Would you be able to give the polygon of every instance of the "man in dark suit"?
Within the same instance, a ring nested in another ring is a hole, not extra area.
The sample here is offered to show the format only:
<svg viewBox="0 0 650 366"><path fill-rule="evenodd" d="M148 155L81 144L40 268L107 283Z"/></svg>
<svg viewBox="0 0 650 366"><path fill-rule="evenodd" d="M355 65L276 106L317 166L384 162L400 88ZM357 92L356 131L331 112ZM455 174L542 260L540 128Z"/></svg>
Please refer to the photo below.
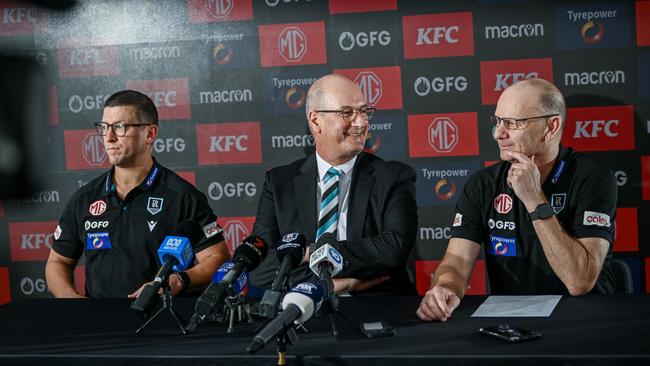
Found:
<svg viewBox="0 0 650 366"><path fill-rule="evenodd" d="M316 153L287 165L274 168L267 172L258 207L253 233L261 237L273 248L285 233L298 232L304 234L309 244L328 231L337 236L340 252L346 265L333 280L334 292L377 293L416 293L405 267L406 262L414 242L417 228L417 211L415 197L415 173L410 166L397 162L387 162L375 156L362 152L368 135L369 124L374 108L368 105L359 87L352 81L340 75L330 74L314 82L307 95L306 110L309 128L314 138ZM259 268L251 273L251 282L256 286L270 288L279 263L273 249ZM309 249L302 264L290 273L289 286L315 278L308 267Z"/></svg>

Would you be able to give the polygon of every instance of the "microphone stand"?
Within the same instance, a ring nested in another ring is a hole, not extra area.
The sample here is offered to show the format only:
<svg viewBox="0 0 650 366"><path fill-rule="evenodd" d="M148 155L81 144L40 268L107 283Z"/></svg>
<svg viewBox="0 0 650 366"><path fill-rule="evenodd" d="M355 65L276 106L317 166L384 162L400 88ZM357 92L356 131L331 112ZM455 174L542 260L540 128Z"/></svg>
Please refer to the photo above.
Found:
<svg viewBox="0 0 650 366"><path fill-rule="evenodd" d="M232 333L234 330L234 323L235 313L237 313L238 318L238 322L241 322L245 316L249 324L253 324L253 320L251 316L248 307L244 303L244 297L240 294L234 292L233 285L230 285L228 290L230 293L225 300L225 306L224 323L227 317L229 319L227 333Z"/></svg>
<svg viewBox="0 0 650 366"><path fill-rule="evenodd" d="M353 325L353 322L339 310L339 300L338 296L333 291L333 287L331 279L326 279L319 281L322 283L322 287L326 289L326 293L327 299L323 301L320 311L321 315L327 315L329 319L333 335L338 337L339 333L335 323L334 317L334 313L337 314L351 325Z"/></svg>
<svg viewBox="0 0 650 366"><path fill-rule="evenodd" d="M168 281L168 275L164 275L162 283L163 293L163 306L155 313L140 327L136 330L136 334L140 334L144 328L156 318L159 314L165 310L168 310L178 326L181 330L182 334L188 334L183 324L184 322L180 316L176 311L173 306L171 291Z"/></svg>

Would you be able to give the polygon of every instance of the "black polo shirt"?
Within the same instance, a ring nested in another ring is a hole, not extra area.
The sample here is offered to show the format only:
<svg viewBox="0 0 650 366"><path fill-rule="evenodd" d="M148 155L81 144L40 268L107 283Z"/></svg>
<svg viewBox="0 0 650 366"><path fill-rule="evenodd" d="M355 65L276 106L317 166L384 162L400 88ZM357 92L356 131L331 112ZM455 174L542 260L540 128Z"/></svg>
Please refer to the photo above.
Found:
<svg viewBox="0 0 650 366"><path fill-rule="evenodd" d="M55 233L52 249L63 256L76 259L85 253L86 295L92 297L125 297L137 289L144 283L152 280L160 266L157 251L165 236L170 234L182 220L190 218L201 224L206 235L200 243L192 243L195 253L223 240L221 229L216 223L216 217L207 202L206 196L189 183L155 161L145 180L122 200L118 195L112 182L113 169L93 180L76 192L68 203Z"/></svg>
<svg viewBox="0 0 650 366"><path fill-rule="evenodd" d="M452 227L452 237L462 238L483 244L489 281L492 294L568 294L568 290L549 265L526 208L507 184L507 176L511 163L502 161L477 172L470 177L456 206L456 213ZM602 271L593 292L602 293L614 293L614 281L608 262L612 255L617 195L617 186L613 173L590 158L569 148L560 146L559 155L551 172L542 186L545 195L552 206L560 223L566 232L574 238L597 237L610 241L609 251Z"/></svg>

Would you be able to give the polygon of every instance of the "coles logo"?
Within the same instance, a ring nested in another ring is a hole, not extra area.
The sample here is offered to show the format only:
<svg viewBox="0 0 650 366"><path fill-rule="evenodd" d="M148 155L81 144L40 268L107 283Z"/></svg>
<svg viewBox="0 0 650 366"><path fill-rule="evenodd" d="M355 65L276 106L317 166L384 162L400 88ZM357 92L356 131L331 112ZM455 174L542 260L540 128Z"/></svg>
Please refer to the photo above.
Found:
<svg viewBox="0 0 650 366"><path fill-rule="evenodd" d="M66 130L64 132L66 167L69 170L103 169L111 167L103 145L103 138L97 134L95 130Z"/></svg>
<svg viewBox="0 0 650 366"><path fill-rule="evenodd" d="M637 42L637 46L650 46L650 22L647 20L650 19L650 2L644 1L637 1L635 5L636 5L636 24Z"/></svg>
<svg viewBox="0 0 650 366"><path fill-rule="evenodd" d="M399 65L392 67L381 67L362 69L336 69L332 72L343 75L352 80L359 86L363 93L368 105L374 106L378 109L402 109L401 73Z"/></svg>
<svg viewBox="0 0 650 366"><path fill-rule="evenodd" d="M98 200L94 202L89 206L89 213L94 216L99 216L103 214L106 210L107 206L104 200Z"/></svg>
<svg viewBox="0 0 650 366"><path fill-rule="evenodd" d="M54 232L58 222L33 222L9 223L9 236L11 251L11 255L12 261L44 261L48 258L50 249L54 240Z"/></svg>
<svg viewBox="0 0 650 366"><path fill-rule="evenodd" d="M189 23L205 23L223 21L233 21L248 20L253 18L252 5L252 0L188 0L188 7Z"/></svg>
<svg viewBox="0 0 650 366"><path fill-rule="evenodd" d="M567 119L562 138L562 143L579 151L600 151L623 150L631 150L635 149L634 128L634 114L632 104L622 106L567 108Z"/></svg>
<svg viewBox="0 0 650 366"><path fill-rule="evenodd" d="M329 0L329 10L330 14L352 13L357 12L371 12L376 11L397 10L397 0L357 0L353 1L345 0ZM286 2L288 0L282 0Z"/></svg>
<svg viewBox="0 0 650 366"><path fill-rule="evenodd" d="M583 225L588 226L593 226L610 227L610 216L604 213L589 211L585 211L583 218Z"/></svg>
<svg viewBox="0 0 650 366"><path fill-rule="evenodd" d="M501 214L506 214L510 212L513 206L513 201L511 197L507 194L501 193L503 194L500 194L494 199L493 206L496 211Z"/></svg>
<svg viewBox="0 0 650 366"><path fill-rule="evenodd" d="M14 2L9 1L0 3L0 12L2 19L0 23L0 36L30 35L34 33L35 27L38 27L40 21L44 14L40 13L38 8L34 7L25 7L25 3L21 2Z"/></svg>
<svg viewBox="0 0 650 366"><path fill-rule="evenodd" d="M120 73L119 60L119 50L117 45L106 45L88 46L93 41L85 40L67 40L59 43L57 52L59 68L59 74L62 79L68 78L79 77L105 76L116 75Z"/></svg>
<svg viewBox="0 0 650 366"><path fill-rule="evenodd" d="M316 22L285 24L259 25L260 58L261 66L263 67L317 64L323 64L327 62L325 39L324 21Z"/></svg>
<svg viewBox="0 0 650 366"><path fill-rule="evenodd" d="M219 217L217 221L219 225L223 228L223 235L232 256L235 249L252 231L255 220L254 215L249 217Z"/></svg>
<svg viewBox="0 0 650 366"><path fill-rule="evenodd" d="M227 164L262 163L260 128L259 122L241 122L236 123L200 124L196 125L197 142L199 154L199 165L214 164Z"/></svg>
<svg viewBox="0 0 650 366"><path fill-rule="evenodd" d="M477 113L473 112L465 113L430 114L422 115L408 115L408 122L409 152L410 157L468 156L478 155L479 151L477 117Z"/></svg>
<svg viewBox="0 0 650 366"><path fill-rule="evenodd" d="M614 248L614 252L639 252L638 212L638 208L634 207L628 208L617 208L616 211L615 229Z"/></svg>
<svg viewBox="0 0 650 366"><path fill-rule="evenodd" d="M468 56L474 54L473 23L471 12L434 14L403 16L404 59L428 58L433 57Z"/></svg>
<svg viewBox="0 0 650 366"><path fill-rule="evenodd" d="M429 288L432 276L435 272L441 261L439 260L429 260L425 261L421 260L415 260L416 286L419 295L423 296ZM481 259L476 260L468 282L466 295L482 295L486 294L485 260Z"/></svg>
<svg viewBox="0 0 650 366"><path fill-rule="evenodd" d="M179 79L147 80L135 80L127 81L127 88L141 92L149 96L157 107L160 120L179 119L191 119L191 113L189 95L189 83L187 78L181 78Z"/></svg>
<svg viewBox="0 0 650 366"><path fill-rule="evenodd" d="M496 104L501 93L508 87L518 81L531 78L538 78L547 80L553 82L553 67L551 58L542 58L538 59L528 59L497 61L486 61L480 63L481 83L482 104L487 105Z"/></svg>

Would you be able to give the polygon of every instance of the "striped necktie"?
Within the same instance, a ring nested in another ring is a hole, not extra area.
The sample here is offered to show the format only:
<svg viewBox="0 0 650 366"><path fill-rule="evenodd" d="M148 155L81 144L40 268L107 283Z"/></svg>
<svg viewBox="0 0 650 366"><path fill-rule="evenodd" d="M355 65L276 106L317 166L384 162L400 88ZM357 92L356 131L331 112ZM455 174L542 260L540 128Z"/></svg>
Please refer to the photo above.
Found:
<svg viewBox="0 0 650 366"><path fill-rule="evenodd" d="M326 232L333 233L336 237L338 222L338 205L339 183L339 177L341 172L332 167L327 171L324 180L323 192L319 210L319 217L316 237L317 239Z"/></svg>

